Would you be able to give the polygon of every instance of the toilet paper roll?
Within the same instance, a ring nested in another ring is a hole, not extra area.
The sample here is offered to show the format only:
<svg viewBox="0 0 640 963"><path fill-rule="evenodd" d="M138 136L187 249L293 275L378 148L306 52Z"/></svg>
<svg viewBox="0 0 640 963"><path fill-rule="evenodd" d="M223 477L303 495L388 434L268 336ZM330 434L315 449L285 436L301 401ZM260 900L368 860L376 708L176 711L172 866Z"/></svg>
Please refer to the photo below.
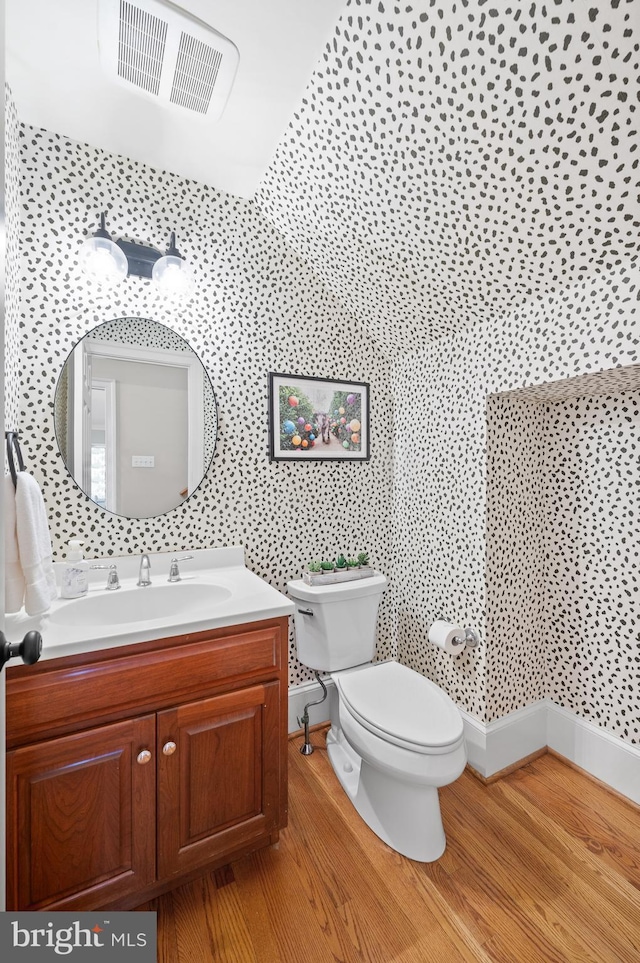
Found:
<svg viewBox="0 0 640 963"><path fill-rule="evenodd" d="M442 620L438 620L434 622L429 630L428 637L430 642L438 647L451 654L456 655L460 654L466 646L464 629L457 625Z"/></svg>

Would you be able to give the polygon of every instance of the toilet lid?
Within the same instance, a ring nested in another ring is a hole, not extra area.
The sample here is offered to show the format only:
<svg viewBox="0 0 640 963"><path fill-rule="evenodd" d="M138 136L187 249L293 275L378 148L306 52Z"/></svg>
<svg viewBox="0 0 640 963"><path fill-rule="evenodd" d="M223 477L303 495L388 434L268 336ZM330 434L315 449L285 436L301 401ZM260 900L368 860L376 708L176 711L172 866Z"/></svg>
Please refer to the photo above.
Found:
<svg viewBox="0 0 640 963"><path fill-rule="evenodd" d="M340 673L336 679L345 702L352 713L371 731L416 751L441 748L459 742L464 734L462 718L455 704L443 690L422 675L396 662L385 662L371 665L351 672Z"/></svg>

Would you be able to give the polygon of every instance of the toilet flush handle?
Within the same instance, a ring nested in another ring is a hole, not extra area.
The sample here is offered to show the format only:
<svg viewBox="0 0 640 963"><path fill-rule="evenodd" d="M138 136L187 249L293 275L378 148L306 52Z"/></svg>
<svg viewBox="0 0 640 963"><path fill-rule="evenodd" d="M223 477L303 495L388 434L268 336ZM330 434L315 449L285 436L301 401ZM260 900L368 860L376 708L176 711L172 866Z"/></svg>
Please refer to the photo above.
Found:
<svg viewBox="0 0 640 963"><path fill-rule="evenodd" d="M314 616L314 612L311 610L298 608L297 611L301 614L310 616Z"/></svg>

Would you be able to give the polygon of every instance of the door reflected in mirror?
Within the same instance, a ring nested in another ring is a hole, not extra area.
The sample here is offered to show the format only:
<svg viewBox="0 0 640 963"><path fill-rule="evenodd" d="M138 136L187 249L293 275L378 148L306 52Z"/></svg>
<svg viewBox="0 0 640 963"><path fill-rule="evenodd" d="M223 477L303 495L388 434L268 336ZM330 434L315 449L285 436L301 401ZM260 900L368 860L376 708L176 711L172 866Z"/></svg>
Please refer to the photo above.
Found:
<svg viewBox="0 0 640 963"><path fill-rule="evenodd" d="M56 388L54 411L56 438L67 469L84 492L102 509L131 518L154 517L178 507L200 484L213 458L217 429L214 389L203 365L186 341L164 325L145 318L123 318L103 323L80 340L65 363Z"/></svg>

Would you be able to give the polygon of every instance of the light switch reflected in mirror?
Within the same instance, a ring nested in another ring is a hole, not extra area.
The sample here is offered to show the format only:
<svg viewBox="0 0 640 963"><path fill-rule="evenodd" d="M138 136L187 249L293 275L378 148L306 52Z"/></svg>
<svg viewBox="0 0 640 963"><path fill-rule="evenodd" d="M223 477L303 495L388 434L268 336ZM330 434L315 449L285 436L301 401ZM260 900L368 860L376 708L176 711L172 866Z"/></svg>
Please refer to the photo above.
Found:
<svg viewBox="0 0 640 963"><path fill-rule="evenodd" d="M175 509L198 488L212 460L217 436L217 411L212 383L201 361L185 340L161 323L146 318L119 318L99 325L79 341L65 363L56 388L54 407L55 436L67 469L84 493L103 509L130 518L154 517Z"/></svg>

